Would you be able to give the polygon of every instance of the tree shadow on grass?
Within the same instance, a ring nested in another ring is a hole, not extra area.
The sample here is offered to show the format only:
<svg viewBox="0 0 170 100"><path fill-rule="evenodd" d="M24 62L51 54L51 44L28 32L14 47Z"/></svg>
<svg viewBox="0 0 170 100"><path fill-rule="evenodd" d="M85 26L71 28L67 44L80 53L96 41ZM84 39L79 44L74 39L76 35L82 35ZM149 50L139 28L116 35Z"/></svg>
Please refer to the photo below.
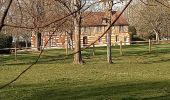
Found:
<svg viewBox="0 0 170 100"><path fill-rule="evenodd" d="M123 52L123 56L120 56L119 51L119 46L113 47L112 53L113 55L113 59L116 58L116 60L120 58L121 61L121 57L127 58L128 57L142 57L142 59L148 59L148 57L150 58L159 57L159 55L166 54L169 52L170 52L170 49L164 48L155 47L155 48L159 48L158 50L154 49L151 53L148 53L147 46L142 46L144 45L140 46L124 46ZM38 63L39 64L44 64L44 63L49 64L60 63L58 64L67 63L72 63L73 57L74 56L66 56L64 51L62 50L50 50L45 52L46 55L43 55ZM27 55L19 56L18 57L18 61L20 62L14 62L13 60L11 64L11 59L14 59L14 57L7 57L1 60L6 65L27 65L34 62L37 57L37 55L33 55L32 53L28 52ZM107 59L103 57L106 57L107 53L106 52L106 47L100 47L96 49L95 56L92 56L92 48L88 49L84 51L83 52L83 57L86 61L86 59L90 59L90 61L92 57L100 58L102 58L97 60L105 59ZM159 59L151 61L137 62L137 63L142 64L148 64L157 63L166 62L170 61L170 59L164 58L163 59ZM145 48L147 49L142 49ZM133 64L133 61L132 62Z"/></svg>
<svg viewBox="0 0 170 100"><path fill-rule="evenodd" d="M17 100L169 100L170 98L170 81L168 80L169 81L159 82L155 82L139 83L129 84L119 85L115 85L115 83L101 84L87 84L75 86L68 85L70 84L62 83L66 85L64 86L59 88L59 86L55 85L56 86L45 87L41 86L41 87L31 89L31 88L27 90L28 89L20 89L18 93L20 93L18 95L22 94L26 94L28 91L32 93L33 94ZM28 86L26 87L35 87L32 85ZM16 87L16 89L18 88L18 90L20 86L18 87ZM12 95L12 91L11 94L9 95ZM4 100L6 99L1 98ZM22 88L24 87L23 85Z"/></svg>
<svg viewBox="0 0 170 100"><path fill-rule="evenodd" d="M152 61L148 61L140 62L140 64L152 64L155 63L153 64L157 63L170 62L170 59L168 58L160 58L160 59Z"/></svg>
<svg viewBox="0 0 170 100"><path fill-rule="evenodd" d="M69 57L62 56L58 55L60 56L57 56L53 57L55 56L50 56L42 58L41 57L37 63L38 64L55 64L56 63L61 64L66 63L70 63L71 61L70 62L71 58ZM33 60L28 60L25 62L11 63L4 64L7 65L28 65L35 62L37 58L37 57L29 57L29 59L33 58L31 59Z"/></svg>

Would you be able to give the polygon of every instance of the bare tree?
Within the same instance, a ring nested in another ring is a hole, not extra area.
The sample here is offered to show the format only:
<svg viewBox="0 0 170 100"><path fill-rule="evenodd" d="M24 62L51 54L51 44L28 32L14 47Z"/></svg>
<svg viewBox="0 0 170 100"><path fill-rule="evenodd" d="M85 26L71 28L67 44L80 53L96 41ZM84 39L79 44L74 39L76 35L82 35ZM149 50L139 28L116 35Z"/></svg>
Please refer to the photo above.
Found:
<svg viewBox="0 0 170 100"><path fill-rule="evenodd" d="M73 26L71 31L73 31L74 41L74 52L77 52L74 55L74 63L77 64L82 64L83 62L81 52L81 28L82 14L84 11L84 9L83 8L86 2L86 0L82 1L84 0L70 0L72 1L66 0L56 0L56 1L61 3L66 10L67 8L67 12L70 13L75 12L71 17L69 20L74 23L72 23Z"/></svg>
<svg viewBox="0 0 170 100"><path fill-rule="evenodd" d="M166 7L155 1L152 1L152 2L148 0L147 2L139 2L133 5L129 8L131 12L129 16L130 21L131 25L136 26L137 31L142 34L143 33L147 33L149 37L149 34L154 34L155 36L156 42L157 40L159 44L159 41L163 35L164 33L168 33L169 31L170 20L169 17L169 9ZM169 5L168 0L163 0L160 2L167 5L167 6Z"/></svg>
<svg viewBox="0 0 170 100"><path fill-rule="evenodd" d="M74 22L74 29L75 43L75 47L74 48L75 52L77 52L74 56L74 63L77 64L82 64L83 62L82 63L82 59L81 55L82 57L81 52L81 42L80 38L81 32L81 11L79 10L82 6L82 1L80 0L73 0L74 9L73 7L73 9L78 11L78 12L74 14L73 18Z"/></svg>
<svg viewBox="0 0 170 100"><path fill-rule="evenodd" d="M106 15L108 16L106 16L108 19L108 27L111 25L112 21L112 17L113 13L112 15L113 7L114 5L120 3L124 1L122 0L102 0L100 1L104 2L107 7L104 7L108 9L105 9ZM111 45L112 47L111 40L112 28L110 28L107 34L107 60L109 64L112 64L113 63L112 58L112 50ZM106 5L107 4L109 5Z"/></svg>
<svg viewBox="0 0 170 100"><path fill-rule="evenodd" d="M112 61L112 53L111 44L111 40L112 28L108 31L107 36L107 60L109 64L110 64L114 63ZM113 1L110 1L108 2L109 4L108 14L109 12L108 16L109 14L108 18L109 16L109 22L108 27L111 25L112 21L112 13Z"/></svg>
<svg viewBox="0 0 170 100"><path fill-rule="evenodd" d="M0 6L0 10L2 13L1 12L2 15L0 17L0 32L1 30L4 25L5 19L7 15L13 0L6 0L7 3L5 5L5 3L1 1L1 3L4 3L4 6L3 4L1 5Z"/></svg>
<svg viewBox="0 0 170 100"><path fill-rule="evenodd" d="M58 24L62 24L61 21L62 20L69 16L67 15L66 17L65 13L66 15L65 11L60 4L55 2L55 0L47 0L49 1L43 0L28 0L30 1L24 0L17 2L19 0L16 0L12 6L14 8L10 10L10 14L8 15L8 19L5 24L5 25L9 27L20 28L30 29L30 33L31 35L33 30L37 38L36 45L38 51L42 50L41 49L42 44L41 41L42 40L41 37L42 32L49 30L54 30ZM62 26L64 27L66 25ZM63 29L65 28L61 28Z"/></svg>

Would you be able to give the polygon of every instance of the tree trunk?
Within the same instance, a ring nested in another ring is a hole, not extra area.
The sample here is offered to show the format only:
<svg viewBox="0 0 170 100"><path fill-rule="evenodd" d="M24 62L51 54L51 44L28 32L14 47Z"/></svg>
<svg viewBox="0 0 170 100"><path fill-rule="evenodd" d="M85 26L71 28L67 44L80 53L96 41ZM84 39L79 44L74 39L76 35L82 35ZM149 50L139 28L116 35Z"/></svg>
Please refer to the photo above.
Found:
<svg viewBox="0 0 170 100"><path fill-rule="evenodd" d="M40 51L41 51L41 33L37 32L36 36L37 38L37 50Z"/></svg>
<svg viewBox="0 0 170 100"><path fill-rule="evenodd" d="M25 39L25 46L27 50L28 48L28 41L29 40Z"/></svg>
<svg viewBox="0 0 170 100"><path fill-rule="evenodd" d="M111 47L111 29L110 29L107 34L107 59L109 64L113 63L112 62L112 54L111 50L112 52Z"/></svg>
<svg viewBox="0 0 170 100"><path fill-rule="evenodd" d="M112 52L111 45L111 40L112 28L110 28L107 34L107 60L110 65L112 62L112 53L111 50ZM110 11L108 11L109 15L109 21L108 28L111 24L112 16L112 10L113 2L112 1L108 2L110 3L110 8L109 6L110 10L109 8Z"/></svg>
<svg viewBox="0 0 170 100"><path fill-rule="evenodd" d="M17 40L15 43L15 62L17 59Z"/></svg>
<svg viewBox="0 0 170 100"><path fill-rule="evenodd" d="M78 24L76 19L74 19L74 24L75 28L74 32L75 40L75 46L74 50L76 53L74 56L74 63L77 64L82 64L81 50L81 43L80 36L81 34L80 27L81 29L80 24L79 22ZM80 18L79 21L81 20Z"/></svg>
<svg viewBox="0 0 170 100"><path fill-rule="evenodd" d="M160 42L160 37L158 32L154 29L155 34L157 43L159 44Z"/></svg>
<svg viewBox="0 0 170 100"><path fill-rule="evenodd" d="M19 45L19 41L18 32L16 36L15 47L15 60L17 60L17 49L21 47Z"/></svg>
<svg viewBox="0 0 170 100"><path fill-rule="evenodd" d="M70 41L70 47L72 51L74 47L72 46L74 45L73 42L73 32L71 32L71 34L69 38L71 39L69 39Z"/></svg>
<svg viewBox="0 0 170 100"><path fill-rule="evenodd" d="M68 55L69 43L68 44L69 38L69 34L70 33L66 32L66 36L65 45L66 51L66 55Z"/></svg>
<svg viewBox="0 0 170 100"><path fill-rule="evenodd" d="M159 34L156 33L156 40L159 45L160 40L159 35Z"/></svg>
<svg viewBox="0 0 170 100"><path fill-rule="evenodd" d="M75 52L74 57L74 63L77 64L82 64L83 62L82 63L81 49L81 41L80 37L81 33L81 15L79 10L74 16L74 24L75 30L74 28L74 33L75 41L74 39L75 43L74 52ZM78 7L76 6L78 1L76 0L74 0L74 3L73 3L75 7L75 8L73 9L78 10Z"/></svg>

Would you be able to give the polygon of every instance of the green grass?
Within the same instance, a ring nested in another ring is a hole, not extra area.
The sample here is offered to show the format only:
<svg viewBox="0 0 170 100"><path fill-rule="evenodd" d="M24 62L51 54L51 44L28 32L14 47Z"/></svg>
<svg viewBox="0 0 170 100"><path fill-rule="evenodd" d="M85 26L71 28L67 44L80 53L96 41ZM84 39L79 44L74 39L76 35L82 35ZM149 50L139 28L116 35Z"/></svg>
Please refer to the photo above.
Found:
<svg viewBox="0 0 170 100"><path fill-rule="evenodd" d="M46 50L37 65L32 68L26 73L18 80L7 88L0 90L0 100L170 100L170 44L165 45L154 45L152 48L152 52L148 53L148 45L130 46L123 46L123 56L119 55L119 46L113 47L112 51L113 57L113 64L107 64L106 55L106 48L102 47L96 49L96 55L92 57L92 49L89 49L83 52L83 58L86 63L83 65L78 65L72 64L73 60L73 56L65 57L65 50ZM24 69L37 58L38 52L21 52L18 56L17 61L14 60L14 55L0 56L0 87L4 84L14 78Z"/></svg>

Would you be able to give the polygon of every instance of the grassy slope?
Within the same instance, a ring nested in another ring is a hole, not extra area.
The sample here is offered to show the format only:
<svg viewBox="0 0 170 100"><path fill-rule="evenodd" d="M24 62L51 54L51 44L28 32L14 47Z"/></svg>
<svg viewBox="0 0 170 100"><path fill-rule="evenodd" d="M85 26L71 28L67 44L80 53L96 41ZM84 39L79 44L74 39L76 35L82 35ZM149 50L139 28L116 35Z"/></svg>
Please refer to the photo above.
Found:
<svg viewBox="0 0 170 100"><path fill-rule="evenodd" d="M151 54L147 52L148 46L128 46L124 47L124 56L119 56L118 47L113 47L113 58L114 64L110 65L106 63L106 52L104 48L100 48L96 49L96 56L91 56L92 54L90 49L83 52L84 58L86 64L82 65L76 65L72 64L72 57L68 57L58 56L59 55L64 55L64 50L51 50L44 52L42 57L39 63L23 76L16 82L9 87L2 90L0 90L0 100L71 100L123 100L170 100L170 45L155 45ZM30 63L36 58L37 52L32 53L20 54L17 61L13 60L13 56L1 56L0 61L1 61L0 72L0 85L2 85L10 80L16 76L20 72Z"/></svg>

